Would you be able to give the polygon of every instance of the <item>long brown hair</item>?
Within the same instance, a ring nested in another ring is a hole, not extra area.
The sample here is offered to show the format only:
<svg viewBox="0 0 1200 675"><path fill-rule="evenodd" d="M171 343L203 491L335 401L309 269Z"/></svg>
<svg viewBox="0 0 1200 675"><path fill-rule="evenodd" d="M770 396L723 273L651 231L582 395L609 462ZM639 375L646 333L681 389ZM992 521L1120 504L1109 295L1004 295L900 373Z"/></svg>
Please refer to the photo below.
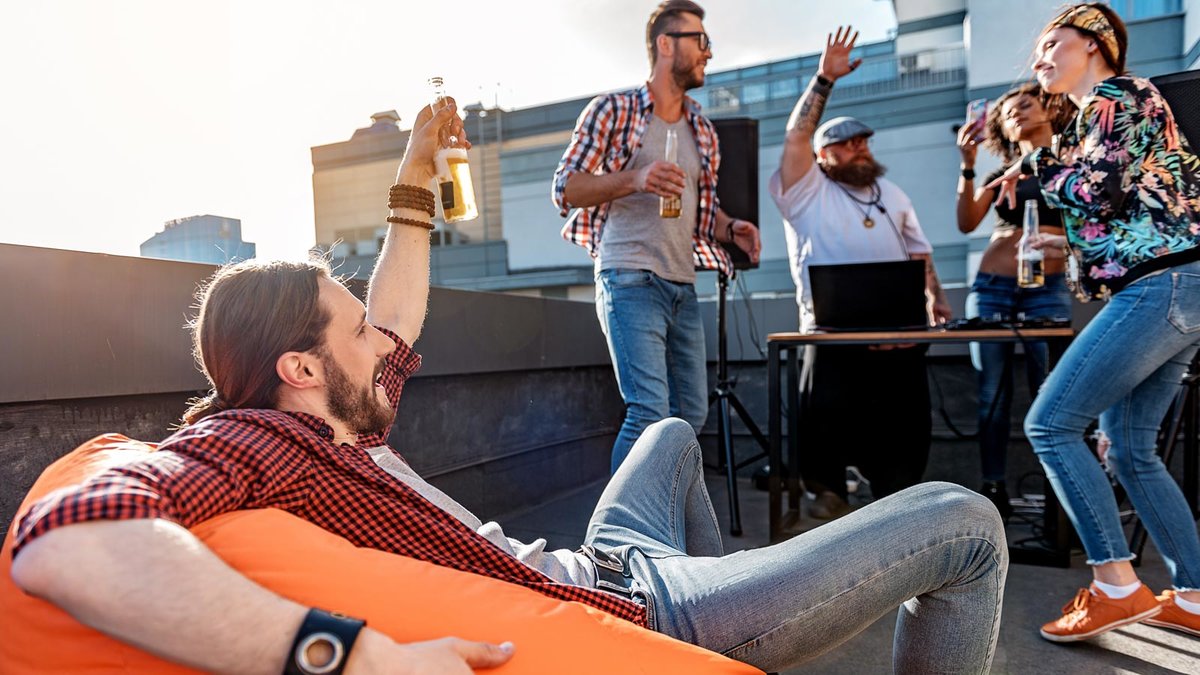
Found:
<svg viewBox="0 0 1200 675"><path fill-rule="evenodd" d="M208 396L191 400L182 418L182 425L193 424L207 416L226 409L239 408L271 408L276 405L281 381L276 372L276 362L280 355L290 351L305 352L322 346L330 315L319 299L319 278L333 278L328 264L323 258L302 262L250 260L221 267L197 292L198 313L191 325L193 333L193 354L198 366L209 380L212 389Z"/></svg>

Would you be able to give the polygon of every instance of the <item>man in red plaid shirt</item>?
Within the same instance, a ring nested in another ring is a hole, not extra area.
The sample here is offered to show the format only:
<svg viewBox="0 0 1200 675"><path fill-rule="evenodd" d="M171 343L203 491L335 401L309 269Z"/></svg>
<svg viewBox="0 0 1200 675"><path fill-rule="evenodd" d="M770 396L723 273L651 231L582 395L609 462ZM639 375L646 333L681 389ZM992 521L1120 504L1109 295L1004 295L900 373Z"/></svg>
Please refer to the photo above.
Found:
<svg viewBox="0 0 1200 675"><path fill-rule="evenodd" d="M305 607L262 588L223 563L185 528L227 511L270 507L284 509L362 546L389 551L522 584L558 598L585 601L627 619L644 622L643 608L623 597L554 581L516 556L536 562L538 553L500 549L387 468L388 462L408 468L384 443L405 380L421 363L409 346L421 333L428 295L432 192L426 203L420 192L431 182L439 129L466 138L452 101L435 115L427 108L417 117L396 183L420 188L394 194L388 235L371 279L366 307L330 274L326 263L248 262L222 267L200 294L201 308L194 330L197 357L214 390L184 414L185 426L144 458L107 470L77 488L56 491L18 516L12 575L19 586L58 605L89 626L176 662L213 672L441 673L496 666L509 660L513 647L447 639L403 646L355 620Z"/></svg>
<svg viewBox="0 0 1200 675"><path fill-rule="evenodd" d="M553 199L563 215L576 208L561 232L565 238L586 248L595 261L597 313L608 341L619 388L628 409L613 449L611 464L614 474L648 425L670 416L687 420L699 434L709 408L705 340L694 284L697 268L731 274L732 264L721 243L734 243L756 263L761 249L758 230L752 223L732 218L719 208L716 191L720 159L715 128L685 91L702 86L713 45L702 23L705 11L691 0L666 0L653 12L647 26L647 44L652 70L649 80L637 89L597 97L583 111L553 179ZM672 135L678 139L675 161L664 160ZM674 213L660 211L660 199L676 200Z"/></svg>
<svg viewBox="0 0 1200 675"><path fill-rule="evenodd" d="M188 531L189 526L228 511L271 507L285 510L362 546L515 583L553 598L584 603L625 620L769 670L784 670L833 648L899 606L895 658L897 672L985 672L994 649L1007 561L1002 522L986 498L956 486L930 482L872 504L846 517L777 545L723 555L720 529L705 487L700 449L691 426L678 418L656 422L642 434L602 494L579 551L546 551L544 539L527 544L508 538L496 523L486 523L418 477L385 441L405 382L421 361L409 346L420 334L428 300L430 215L421 186L430 184L439 131L466 138L452 102L446 110L419 114L398 173L388 233L363 306L319 263L242 263L221 268L203 292L195 330L196 354L214 390L184 415L185 426L151 453L107 469L83 484L51 493L17 517L12 578L23 590L56 604L90 627L173 661L208 671L246 673L450 673L497 666L508 660L514 647L449 639L402 645L354 619L303 606L262 588L224 564ZM620 670L619 655L585 655L608 659Z"/></svg>

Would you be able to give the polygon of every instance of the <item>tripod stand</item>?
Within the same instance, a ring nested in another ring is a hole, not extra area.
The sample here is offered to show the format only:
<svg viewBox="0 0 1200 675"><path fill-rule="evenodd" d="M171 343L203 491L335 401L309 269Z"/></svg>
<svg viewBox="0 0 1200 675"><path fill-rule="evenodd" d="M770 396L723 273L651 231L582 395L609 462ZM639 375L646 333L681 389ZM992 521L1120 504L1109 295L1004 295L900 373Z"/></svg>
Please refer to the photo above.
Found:
<svg viewBox="0 0 1200 675"><path fill-rule="evenodd" d="M709 397L709 406L717 402L717 418L719 447L717 467L726 471L729 499L731 534L740 537L742 533L736 478L737 470L766 457L769 446L767 439L757 426L733 390L734 383L730 381L728 371L726 323L726 298L730 277L723 273L718 273L718 364L717 383ZM731 406L758 443L762 451L754 456L739 463L735 461L732 433Z"/></svg>

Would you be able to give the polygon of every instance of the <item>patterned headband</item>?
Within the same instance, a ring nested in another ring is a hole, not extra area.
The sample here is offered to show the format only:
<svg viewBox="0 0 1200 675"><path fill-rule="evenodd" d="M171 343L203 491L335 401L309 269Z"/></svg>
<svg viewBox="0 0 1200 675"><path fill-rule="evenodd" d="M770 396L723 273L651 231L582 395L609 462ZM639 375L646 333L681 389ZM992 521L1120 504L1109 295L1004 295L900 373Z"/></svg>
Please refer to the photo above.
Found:
<svg viewBox="0 0 1200 675"><path fill-rule="evenodd" d="M1050 22L1044 30L1042 34L1061 26L1069 26L1083 30L1097 36L1107 51L1107 55L1115 62L1119 59L1120 53L1114 28L1102 11L1093 6L1087 5L1079 5L1066 11Z"/></svg>

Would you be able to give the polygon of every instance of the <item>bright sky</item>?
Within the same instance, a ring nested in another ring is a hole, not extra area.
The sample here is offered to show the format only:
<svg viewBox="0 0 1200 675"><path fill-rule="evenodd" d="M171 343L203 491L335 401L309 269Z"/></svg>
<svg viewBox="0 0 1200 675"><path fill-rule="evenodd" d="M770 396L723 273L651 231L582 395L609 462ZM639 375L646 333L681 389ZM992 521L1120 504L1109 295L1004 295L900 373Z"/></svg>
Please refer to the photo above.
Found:
<svg viewBox="0 0 1200 675"><path fill-rule="evenodd" d="M427 98L426 77L440 73L461 105L482 99L510 110L639 84L649 72L643 44L644 25L655 0L458 0L452 3L358 0L336 3L319 0L43 0L5 3L0 8L0 91L6 103L0 117L0 242L131 255L169 219L208 213L242 219L244 239L257 243L259 257L301 258L314 241L310 147L345 140L375 112L394 109L407 121ZM860 41L881 41L896 24L891 2L881 0L702 0L715 49L709 72L815 52L838 23L852 22L863 31Z"/></svg>

